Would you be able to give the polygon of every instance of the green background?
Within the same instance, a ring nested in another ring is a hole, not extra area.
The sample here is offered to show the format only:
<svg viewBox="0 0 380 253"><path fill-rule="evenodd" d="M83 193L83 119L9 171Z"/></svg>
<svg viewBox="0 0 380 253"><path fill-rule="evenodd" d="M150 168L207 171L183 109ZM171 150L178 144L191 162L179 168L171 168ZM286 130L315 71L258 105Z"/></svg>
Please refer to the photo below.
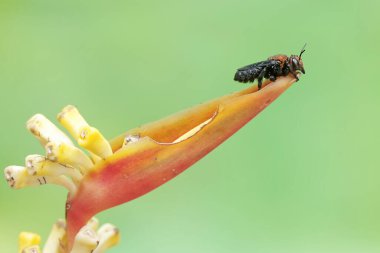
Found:
<svg viewBox="0 0 380 253"><path fill-rule="evenodd" d="M0 167L24 163L25 155L44 152L37 142L25 129L25 121L35 113L42 113L55 122L55 115L67 104L75 104L89 122L111 138L130 128L149 122L191 106L245 87L232 81L235 69L277 53L298 54L304 43L308 43L304 57L306 75L271 106L226 142L183 174L151 193L131 202L99 214L100 222L111 222L121 228L122 242L109 252L148 253L189 252L322 253L380 252L380 157L379 153L380 131L380 87L378 78L380 39L380 1L326 1L266 1L220 0L104 1L0 0L0 95L1 135ZM12 191L3 180L0 184L0 252L16 252L19 231L35 231L46 239L51 226L56 219L64 216L65 190L53 185Z"/></svg>

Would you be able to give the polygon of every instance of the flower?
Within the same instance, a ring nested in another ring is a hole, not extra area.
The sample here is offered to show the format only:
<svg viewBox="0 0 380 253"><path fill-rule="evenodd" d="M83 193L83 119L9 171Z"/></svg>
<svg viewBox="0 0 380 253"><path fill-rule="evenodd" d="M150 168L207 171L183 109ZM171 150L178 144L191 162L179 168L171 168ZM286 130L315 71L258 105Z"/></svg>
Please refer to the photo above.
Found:
<svg viewBox="0 0 380 253"><path fill-rule="evenodd" d="M119 230L112 224L104 224L99 229L99 221L95 218L93 218L88 221L86 225L80 229L74 240L73 247L70 253L103 253L108 249L119 243L120 238ZM67 251L67 245L66 222L63 220L58 220L53 226L43 249L43 253L63 253ZM40 253L40 243L41 239L39 235L28 232L23 232L19 234L19 253Z"/></svg>
<svg viewBox="0 0 380 253"><path fill-rule="evenodd" d="M265 108L297 80L290 76L280 77L274 82L267 81L259 91L255 86L230 95L224 96L152 123L131 130L108 142L99 130L89 125L79 112L74 106L66 106L58 116L58 121L66 128L73 138L88 154L74 145L71 139L67 136L45 117L40 114L34 116L27 122L27 127L37 138L46 149L46 155L33 155L27 156L25 166L10 166L5 169L5 177L11 187L16 189L50 183L61 185L67 188L69 192L66 205L67 239L68 249L75 249L75 236L80 235L87 222L99 212L137 198L151 191L175 177L211 151L237 131Z"/></svg>

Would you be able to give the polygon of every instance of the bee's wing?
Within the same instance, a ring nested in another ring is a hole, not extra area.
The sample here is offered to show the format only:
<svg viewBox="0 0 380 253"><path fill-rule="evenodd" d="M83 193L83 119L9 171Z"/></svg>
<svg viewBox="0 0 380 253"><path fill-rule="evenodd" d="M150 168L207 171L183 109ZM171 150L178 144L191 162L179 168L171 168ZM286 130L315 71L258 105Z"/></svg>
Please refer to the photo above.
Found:
<svg viewBox="0 0 380 253"><path fill-rule="evenodd" d="M259 68L261 69L269 65L270 61L269 60L263 61L252 64L242 67L236 70L238 71L242 71L252 69Z"/></svg>

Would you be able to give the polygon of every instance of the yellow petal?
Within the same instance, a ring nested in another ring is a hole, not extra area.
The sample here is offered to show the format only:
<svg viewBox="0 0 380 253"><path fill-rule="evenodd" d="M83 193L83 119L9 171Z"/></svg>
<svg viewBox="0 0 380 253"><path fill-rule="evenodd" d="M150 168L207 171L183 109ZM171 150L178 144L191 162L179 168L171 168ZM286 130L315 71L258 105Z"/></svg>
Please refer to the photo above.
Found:
<svg viewBox="0 0 380 253"><path fill-rule="evenodd" d="M30 247L34 246L38 246L40 243L41 239L39 235L34 233L28 232L21 232L19 235L19 253L23 252L24 249ZM27 251L24 252L34 252L29 250Z"/></svg>

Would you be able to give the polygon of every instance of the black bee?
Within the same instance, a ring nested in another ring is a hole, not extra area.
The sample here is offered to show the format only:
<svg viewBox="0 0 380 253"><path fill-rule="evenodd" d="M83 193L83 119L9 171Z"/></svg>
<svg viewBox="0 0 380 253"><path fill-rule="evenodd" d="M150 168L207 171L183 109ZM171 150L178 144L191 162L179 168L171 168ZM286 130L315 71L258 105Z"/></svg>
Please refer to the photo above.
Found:
<svg viewBox="0 0 380 253"><path fill-rule="evenodd" d="M301 71L304 75L305 73L301 57L305 50L306 43L299 55L291 55L290 57L281 54L270 57L265 61L258 62L238 69L235 75L234 80L242 83L253 82L257 77L258 83L258 89L261 89L262 83L263 78L269 79L274 82L278 76L285 76L290 73L298 80L297 71Z"/></svg>

